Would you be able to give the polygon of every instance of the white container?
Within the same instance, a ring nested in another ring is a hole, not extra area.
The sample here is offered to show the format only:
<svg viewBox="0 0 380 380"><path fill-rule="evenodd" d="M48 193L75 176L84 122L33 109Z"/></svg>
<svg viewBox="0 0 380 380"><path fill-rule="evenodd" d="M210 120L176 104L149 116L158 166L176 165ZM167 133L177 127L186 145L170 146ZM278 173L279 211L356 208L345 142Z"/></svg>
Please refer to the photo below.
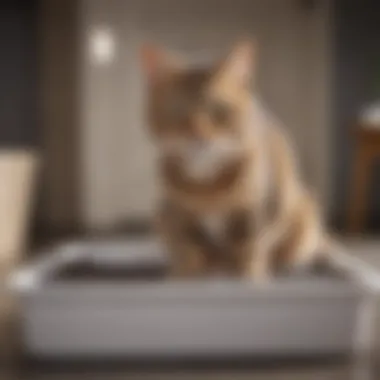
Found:
<svg viewBox="0 0 380 380"><path fill-rule="evenodd" d="M75 268L78 274L79 263L90 268L110 269L116 272L122 268L156 269L159 273L166 265L165 257L156 242L152 241L89 242L68 244L47 252L46 256L20 270L11 277L11 286L19 296L22 313L23 342L28 353L39 358L104 358L125 357L129 358L154 357L215 357L266 356L271 355L289 357L340 354L345 354L358 350L369 350L373 333L371 323L376 290L375 281L368 285L362 278L368 270L372 279L378 281L378 274L363 264L354 263L359 275L349 278L334 276L319 276L284 277L263 285L255 285L251 282L232 280L178 281L162 278L148 280L143 278L132 281L118 280L116 273L111 280L92 279L87 276L69 280L64 275L68 268Z"/></svg>

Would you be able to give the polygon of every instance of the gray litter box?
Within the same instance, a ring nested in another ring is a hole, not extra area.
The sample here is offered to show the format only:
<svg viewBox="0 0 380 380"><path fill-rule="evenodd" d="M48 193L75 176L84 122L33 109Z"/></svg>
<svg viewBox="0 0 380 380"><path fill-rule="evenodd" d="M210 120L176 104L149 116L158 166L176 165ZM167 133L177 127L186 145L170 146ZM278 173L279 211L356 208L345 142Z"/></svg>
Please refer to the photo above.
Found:
<svg viewBox="0 0 380 380"><path fill-rule="evenodd" d="M167 263L158 243L153 240L125 240L121 241L96 241L65 244L47 253L35 262L25 266L11 276L10 284L19 298L22 315L23 343L28 353L42 357L141 357L211 356L270 355L290 357L300 355L341 354L356 350L368 349L373 332L371 328L375 298L380 282L378 273L360 261L347 256L351 274L343 276L331 272L278 277L275 281L260 285L246 281L215 279L200 281L175 281L165 277Z"/></svg>

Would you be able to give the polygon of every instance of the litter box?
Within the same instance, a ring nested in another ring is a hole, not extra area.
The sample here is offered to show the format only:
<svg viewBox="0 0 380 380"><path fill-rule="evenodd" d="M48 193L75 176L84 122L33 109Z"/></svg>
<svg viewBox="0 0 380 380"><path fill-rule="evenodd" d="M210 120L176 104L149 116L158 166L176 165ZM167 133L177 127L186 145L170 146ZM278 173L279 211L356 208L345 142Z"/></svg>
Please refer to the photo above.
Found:
<svg viewBox="0 0 380 380"><path fill-rule="evenodd" d="M350 274L343 275L331 270L281 276L267 283L257 284L250 281L218 278L203 280L174 280L166 276L168 264L164 253L156 239L147 239L75 242L59 245L11 275L10 284L18 298L22 317L21 323L23 344L28 354L42 358L171 357L211 357L268 356L285 357L342 354L369 349L373 333L372 324L376 295L380 282L378 273L360 261L346 256Z"/></svg>

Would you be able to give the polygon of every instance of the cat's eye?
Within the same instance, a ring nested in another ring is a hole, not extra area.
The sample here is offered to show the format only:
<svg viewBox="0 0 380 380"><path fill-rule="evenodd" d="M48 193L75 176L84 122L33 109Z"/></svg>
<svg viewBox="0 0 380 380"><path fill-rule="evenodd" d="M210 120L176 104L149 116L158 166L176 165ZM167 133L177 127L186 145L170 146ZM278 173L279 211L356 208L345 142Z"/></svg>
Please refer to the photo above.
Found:
<svg viewBox="0 0 380 380"><path fill-rule="evenodd" d="M218 100L214 100L207 103L207 112L213 122L221 126L228 126L232 121L233 115L233 111L231 106L225 102Z"/></svg>

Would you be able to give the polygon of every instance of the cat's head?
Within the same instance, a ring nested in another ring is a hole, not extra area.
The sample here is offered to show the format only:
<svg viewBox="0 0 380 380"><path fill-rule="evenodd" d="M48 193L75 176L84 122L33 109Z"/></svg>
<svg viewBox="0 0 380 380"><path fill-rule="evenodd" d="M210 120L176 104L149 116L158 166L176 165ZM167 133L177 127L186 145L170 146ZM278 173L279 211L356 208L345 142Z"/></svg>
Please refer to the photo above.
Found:
<svg viewBox="0 0 380 380"><path fill-rule="evenodd" d="M162 49L151 46L144 46L141 51L141 62L147 85L147 113L149 125L160 153L165 156L177 157L185 162L193 163L205 166L212 161L216 163L235 158L245 153L249 149L247 135L249 127L247 119L251 102L250 85L252 76L254 55L254 47L252 43L243 41L237 44L226 58L207 68L195 68Z"/></svg>

